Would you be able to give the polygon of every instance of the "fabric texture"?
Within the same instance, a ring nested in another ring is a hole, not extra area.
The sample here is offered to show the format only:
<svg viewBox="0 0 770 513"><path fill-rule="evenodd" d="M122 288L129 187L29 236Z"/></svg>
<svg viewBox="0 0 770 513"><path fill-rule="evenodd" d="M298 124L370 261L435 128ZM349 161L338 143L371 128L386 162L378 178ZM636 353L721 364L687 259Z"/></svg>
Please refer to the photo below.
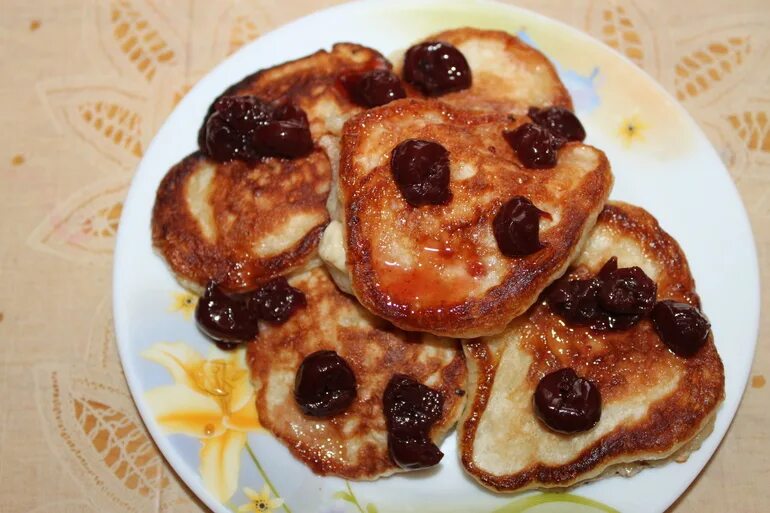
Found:
<svg viewBox="0 0 770 513"><path fill-rule="evenodd" d="M93 513L106 511L179 513L205 511L160 456L137 414L126 385L116 351L111 312L112 253L123 200L136 165L166 116L193 84L222 59L261 34L298 17L337 2L333 0L34 0L3 0L0 29L0 284L0 510L11 512ZM770 249L770 14L766 0L604 1L521 0L515 3L582 29L620 51L661 83L687 108L718 150L739 189L751 217L762 269L767 269ZM758 512L770 509L766 486L770 472L770 414L765 376L770 372L770 318L764 316L752 377L736 419L712 462L671 511ZM770 290L770 275L763 275L763 289Z"/></svg>

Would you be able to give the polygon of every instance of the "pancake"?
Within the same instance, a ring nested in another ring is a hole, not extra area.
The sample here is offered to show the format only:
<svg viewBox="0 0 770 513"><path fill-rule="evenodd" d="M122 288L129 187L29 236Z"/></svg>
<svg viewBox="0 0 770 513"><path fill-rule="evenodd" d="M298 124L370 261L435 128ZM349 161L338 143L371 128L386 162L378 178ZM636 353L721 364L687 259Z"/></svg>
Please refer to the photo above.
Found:
<svg viewBox="0 0 770 513"><path fill-rule="evenodd" d="M423 41L438 41L452 44L465 56L471 70L472 84L470 88L440 96L440 100L457 108L503 112L519 115L525 114L530 107L560 106L572 110L572 101L569 93L559 78L554 66L542 53L523 42L517 37L502 31L476 29L467 27L442 32L428 37ZM409 96L421 96L417 89L409 87Z"/></svg>
<svg viewBox="0 0 770 513"><path fill-rule="evenodd" d="M158 188L152 221L153 243L183 285L199 294L210 279L230 290L252 289L268 279L308 265L316 254L317 244L329 218L324 204L330 187L331 171L326 155L318 150L306 157L292 160L270 159L254 164L234 160L224 163L218 163L197 152L187 157L169 171Z"/></svg>
<svg viewBox="0 0 770 513"><path fill-rule="evenodd" d="M522 166L501 133L529 120L525 116L514 122L507 115L457 110L436 101L403 99L355 116L344 126L336 205L332 210L333 221L325 231L320 253L340 287L355 294L365 308L403 329L463 338L499 333L515 317L524 313L550 283L562 275L579 250L608 196L614 180L605 154L582 143L569 142L559 150L558 164L552 169L527 169ZM442 144L449 152L451 202L414 208L403 199L390 170L390 153L395 146L406 139L425 139ZM549 213L552 219L540 218L540 239L546 247L524 258L503 257L492 231L492 220L502 204L518 194L527 197L537 207Z"/></svg>
<svg viewBox="0 0 770 513"><path fill-rule="evenodd" d="M463 356L457 341L403 332L372 316L353 299L339 291L323 268L317 268L290 279L290 284L306 293L307 306L299 310L283 325L262 325L259 337L248 346L248 359L256 392L256 404L261 424L287 446L295 456L318 474L365 480L388 475L401 470L391 460L388 453L386 424L383 412L382 395L392 375L401 373L440 391L444 397L443 414L431 431L430 437L437 445L455 424L463 407L466 370ZM328 420L304 416L293 398L294 379L299 365L306 356L320 350L334 350L351 365L358 385L357 397L347 411Z"/></svg>
<svg viewBox="0 0 770 513"><path fill-rule="evenodd" d="M324 135L340 133L345 120L363 109L351 102L343 87L338 82L339 74L377 69L391 69L391 64L377 51L361 45L350 43L338 43L333 46L331 51L320 50L308 56L253 73L227 89L220 96L230 96L253 95L269 101L289 98L307 114L313 139L317 142Z"/></svg>
<svg viewBox="0 0 770 513"><path fill-rule="evenodd" d="M625 473L674 457L681 460L700 443L700 439L710 431L717 408L724 396L724 371L711 334L705 345L692 357L682 358L667 349L647 318L625 331L597 333L586 327L569 327L543 302L539 302L500 335L467 342L464 346L469 368L469 401L459 428L459 442L464 468L483 485L497 491L508 492L536 488L565 487L608 473ZM593 277L609 258L617 255L619 267L640 266L657 284L657 300L670 299L701 307L693 279L681 248L644 209L626 204L611 201L602 212L584 250L569 271L571 278ZM558 434L546 428L535 416L532 404L534 390L543 375L564 367L572 367L580 375L596 383L602 398L601 419L592 429L573 435Z"/></svg>
<svg viewBox="0 0 770 513"><path fill-rule="evenodd" d="M170 170L159 187L152 219L153 243L183 286L199 294L212 278L229 290L251 289L276 276L300 270L317 263L317 246L328 219L326 204L332 178L329 159L321 149L325 137L334 138L347 117L363 110L351 102L336 82L340 73L391 66L378 52L359 45L339 43L330 51L321 50L309 56L254 73L226 90L221 96L250 94L269 101L289 98L306 111L317 150L305 157L294 159L267 158L255 163L236 161L218 163L198 152L188 156Z"/></svg>

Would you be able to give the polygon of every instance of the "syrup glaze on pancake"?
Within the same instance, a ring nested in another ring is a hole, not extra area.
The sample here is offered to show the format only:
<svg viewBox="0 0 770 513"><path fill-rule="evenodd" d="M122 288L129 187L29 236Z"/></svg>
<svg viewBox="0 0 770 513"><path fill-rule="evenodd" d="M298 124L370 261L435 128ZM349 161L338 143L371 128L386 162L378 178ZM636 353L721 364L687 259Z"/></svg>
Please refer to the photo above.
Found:
<svg viewBox="0 0 770 513"><path fill-rule="evenodd" d="M630 463L668 458L676 453L709 426L724 393L724 372L711 335L706 344L692 358L681 358L668 351L647 318L626 331L595 332L586 327L568 325L541 300L500 335L469 341L464 346L469 368L469 402L459 427L459 441L463 465L482 485L500 491L569 486ZM670 299L701 307L683 251L650 214L640 208L612 201L605 207L585 247L567 274L573 278L593 277L609 258L617 255L619 267L640 266L657 284L657 300ZM531 396L543 375L564 367L573 367L577 373L598 385L602 400L602 416L595 428L576 435L563 435L549 430L535 418Z"/></svg>
<svg viewBox="0 0 770 513"><path fill-rule="evenodd" d="M271 158L254 164L234 160L224 163L217 163L198 152L187 157L169 171L158 188L152 221L153 244L166 260L182 284L198 293L209 279L216 281L229 290L252 289L269 279L305 265L313 258L322 232L329 219L325 204L330 185L331 172L328 160L323 152L316 150L307 157L289 160Z"/></svg>
<svg viewBox="0 0 770 513"><path fill-rule="evenodd" d="M464 109L511 113L517 115L525 115L529 107L559 106L572 110L572 102L569 93L560 80L554 66L542 53L523 42L517 37L502 31L460 28L442 32L428 37L423 41L438 41L452 44L466 57L472 73L472 84L470 88L442 95L438 99L455 107ZM409 87L409 96L421 96L417 89Z"/></svg>
<svg viewBox="0 0 770 513"><path fill-rule="evenodd" d="M340 207L334 211L340 224L332 223L323 237L321 256L334 272L333 276L344 290L352 290L366 309L404 329L465 338L500 332L512 319L525 311L548 284L561 275L574 257L609 195L613 180L608 161L600 150L578 143L568 143L560 150L557 167L546 170L525 169L503 137L503 131L512 129L528 118L514 122L504 115L456 110L436 101L406 99L370 110L350 120L344 127L338 189ZM415 208L406 203L394 181L390 168L390 152L397 144L408 139L423 139L440 143L449 151L451 201L445 205L431 205ZM546 247L526 257L510 258L501 255L492 231L492 220L502 203L517 195L523 195L552 217L540 219L540 239Z"/></svg>
<svg viewBox="0 0 770 513"><path fill-rule="evenodd" d="M339 291L323 268L316 268L291 279L289 283L305 292L308 306L299 310L283 325L262 325L259 337L248 346L248 359L256 392L256 402L261 424L272 433L317 474L341 476L350 479L373 479L400 471L389 457L386 424L381 396L393 374L404 374L441 392L444 398L443 414L430 433L431 439L438 444L457 421L464 404L465 362L457 341L401 331L368 313L353 299ZM348 362L356 377L357 397L346 412L327 420L305 416L295 401L293 394L296 371L305 357L319 350L333 350Z"/></svg>
<svg viewBox="0 0 770 513"><path fill-rule="evenodd" d="M331 164L323 151L317 150L306 157L294 159L269 158L250 164L238 161L218 163L198 152L188 156L170 170L158 189L152 224L154 245L184 286L200 293L208 280L217 280L224 288L232 290L253 288L273 277L312 265L323 228L328 222L326 203L332 179ZM359 45L339 43L330 51L321 50L309 56L257 72L227 89L222 95L255 95L266 101L289 99L307 112L315 144L324 146L320 139L339 130L347 117L362 110L351 102L337 80L341 73L379 68L389 69L390 65L378 52Z"/></svg>

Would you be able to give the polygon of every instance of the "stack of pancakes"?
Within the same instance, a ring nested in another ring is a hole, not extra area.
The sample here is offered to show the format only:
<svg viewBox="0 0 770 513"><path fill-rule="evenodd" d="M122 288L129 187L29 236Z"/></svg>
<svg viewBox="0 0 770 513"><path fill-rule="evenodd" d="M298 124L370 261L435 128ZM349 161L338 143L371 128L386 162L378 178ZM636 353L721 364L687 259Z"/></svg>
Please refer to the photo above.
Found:
<svg viewBox="0 0 770 513"><path fill-rule="evenodd" d="M406 84L407 97L369 110L354 103L339 84L341 74L372 69L392 70L390 62L373 49L347 43L250 75L222 95L254 95L268 101L289 100L306 112L316 150L301 158L218 162L197 151L169 170L158 190L152 225L153 243L183 286L199 293L210 280L231 291L251 290L280 275L306 294L307 304L283 325L263 325L248 351L261 423L317 474L369 480L403 470L389 456L382 395L391 376L403 373L443 394L443 415L428 434L436 444L456 425L463 468L485 486L500 491L569 486L607 473L627 473L643 465L686 456L709 431L724 390L723 368L711 336L695 355L685 359L669 351L646 318L627 330L598 332L588 327L566 325L542 300L543 290L560 277L593 275L613 256L621 267L639 266L657 285L657 301L669 299L700 307L686 259L679 246L643 208L608 200L614 178L603 151L576 141L563 145L553 170L526 169L501 134L525 123L529 108L572 107L571 98L551 63L540 53L507 33L466 28L440 33L425 39L453 44L466 58L474 76L470 88L430 98ZM533 413L532 395L544 374L569 366L599 386L602 394L602 417L592 429L571 436L549 430ZM320 350L334 350L348 362L357 377L357 398L348 410L327 420L305 416L292 398L294 376L305 356ZM408 138L439 142L450 153L451 203L414 207L404 201L390 171L390 151ZM491 220L501 204L514 195L525 196L550 215L540 220L542 250L519 259L502 256L492 233Z"/></svg>

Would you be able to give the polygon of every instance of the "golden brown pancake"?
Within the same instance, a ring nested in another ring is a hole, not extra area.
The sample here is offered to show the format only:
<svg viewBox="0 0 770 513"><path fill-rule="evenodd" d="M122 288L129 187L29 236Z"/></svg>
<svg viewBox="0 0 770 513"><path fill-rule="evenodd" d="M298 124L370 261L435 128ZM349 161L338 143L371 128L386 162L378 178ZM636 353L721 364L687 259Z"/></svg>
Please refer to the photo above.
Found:
<svg viewBox="0 0 770 513"><path fill-rule="evenodd" d="M339 74L376 69L391 69L391 64L377 51L361 45L350 43L338 43L333 46L331 51L321 50L305 57L254 73L228 88L221 96L230 96L253 95L269 101L288 98L305 111L308 117L314 141L327 134L339 134L346 119L364 109L351 102L347 94L338 82Z"/></svg>
<svg viewBox="0 0 770 513"><path fill-rule="evenodd" d="M455 107L464 109L493 111L524 115L530 107L560 106L572 110L572 103L570 94L560 80L554 66L542 53L523 42L517 37L502 31L476 29L467 27L442 32L428 37L423 41L438 41L452 44L465 56L471 70L472 84L470 88L446 94L436 98ZM410 87L409 96L420 96L420 91Z"/></svg>
<svg viewBox="0 0 770 513"><path fill-rule="evenodd" d="M604 152L580 143L569 143L559 150L558 164L552 169L524 169L503 136L503 130L509 130L528 120L525 116L514 123L507 115L456 110L440 102L406 99L367 111L348 121L343 132L337 207L331 211L334 221L325 232L320 252L342 289L352 291L367 309L401 328L463 338L499 333L515 317L525 312L547 285L562 275L579 250L609 194L614 179ZM406 139L423 139L438 142L449 151L451 201L446 205L411 206L403 199L390 170L390 153L395 146ZM492 232L492 220L502 204L518 194L527 197L537 207L549 213L552 219L541 218L540 238L546 247L521 259L502 256Z"/></svg>
<svg viewBox="0 0 770 513"><path fill-rule="evenodd" d="M251 289L273 277L312 265L323 228L328 221L326 202L332 179L330 163L323 151L317 150L307 157L292 159L269 158L253 164L237 161L218 163L197 152L185 158L168 172L158 189L152 224L154 245L183 285L199 293L208 280L218 280L227 289ZM251 94L270 101L289 98L307 112L316 146L322 145L320 139L339 131L346 117L363 110L351 102L337 83L338 75L345 72L391 66L378 52L359 45L339 43L330 51L321 50L309 56L257 72L227 89L222 96Z"/></svg>
<svg viewBox="0 0 770 513"><path fill-rule="evenodd" d="M566 487L641 462L661 461L674 455L686 457L687 444L709 429L724 394L724 370L710 334L707 344L689 359L674 355L663 343L647 318L628 330L599 333L585 327L567 325L541 300L501 334L464 343L469 369L469 401L460 424L458 441L464 468L485 487L509 493L530 488ZM603 211L582 253L567 273L573 278L593 277L610 257L617 256L619 267L640 266L657 284L657 300L670 299L701 307L683 250L642 208L611 201ZM550 431L535 416L531 398L541 377L563 367L573 367L577 374L597 383L602 399L601 419L593 429L568 436Z"/></svg>
<svg viewBox="0 0 770 513"><path fill-rule="evenodd" d="M394 374L404 374L441 392L444 398L443 416L432 428L430 436L437 445L457 421L464 404L465 362L457 341L401 331L372 316L353 299L339 291L323 268L317 268L290 279L290 284L306 293L307 306L299 310L283 325L261 325L260 336L248 347L248 359L256 392L256 403L261 424L272 433L317 474L367 480L401 471L390 459L387 446L387 433L382 401L383 391ZM348 362L355 374L358 386L356 398L347 411L328 420L305 416L294 401L293 390L296 371L305 357L319 350L334 350Z"/></svg>
<svg viewBox="0 0 770 513"><path fill-rule="evenodd" d="M318 242L328 219L325 203L329 191L331 174L329 163L323 151L316 151L306 157L292 160L270 159L254 164L234 160L226 163L217 163L197 152L187 157L169 171L159 186L153 213L152 226L153 244L166 260L181 283L192 290L200 291L207 281L213 280L230 290L251 289L271 278L306 265L315 256Z"/></svg>

